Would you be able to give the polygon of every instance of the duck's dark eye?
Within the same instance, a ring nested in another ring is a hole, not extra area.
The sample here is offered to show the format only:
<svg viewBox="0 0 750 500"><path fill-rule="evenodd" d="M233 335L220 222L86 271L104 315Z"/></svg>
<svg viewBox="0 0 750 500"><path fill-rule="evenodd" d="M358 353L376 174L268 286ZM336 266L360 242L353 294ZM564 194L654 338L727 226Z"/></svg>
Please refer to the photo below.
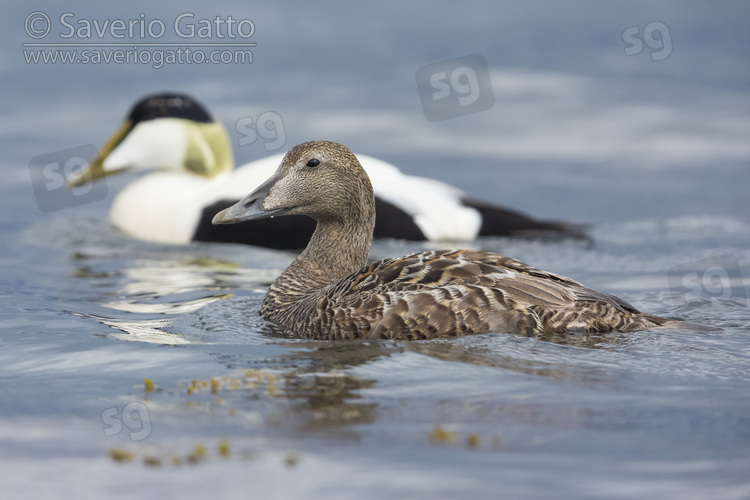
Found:
<svg viewBox="0 0 750 500"><path fill-rule="evenodd" d="M307 162L306 166L311 167L317 167L320 163L321 162L317 159L311 159Z"/></svg>

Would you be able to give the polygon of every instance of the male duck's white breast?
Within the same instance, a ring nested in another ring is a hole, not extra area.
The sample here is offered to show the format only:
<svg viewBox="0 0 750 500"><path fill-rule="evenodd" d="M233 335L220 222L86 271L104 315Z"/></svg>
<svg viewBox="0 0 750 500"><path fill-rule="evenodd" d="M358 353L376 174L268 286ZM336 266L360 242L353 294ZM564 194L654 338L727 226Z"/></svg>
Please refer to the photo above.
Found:
<svg viewBox="0 0 750 500"><path fill-rule="evenodd" d="M126 187L116 198L110 211L110 223L134 238L162 243L183 244L190 242L194 233L207 199L211 198L213 192L226 182L226 176L221 176L211 180L192 175L187 175L181 172L155 172L135 181Z"/></svg>

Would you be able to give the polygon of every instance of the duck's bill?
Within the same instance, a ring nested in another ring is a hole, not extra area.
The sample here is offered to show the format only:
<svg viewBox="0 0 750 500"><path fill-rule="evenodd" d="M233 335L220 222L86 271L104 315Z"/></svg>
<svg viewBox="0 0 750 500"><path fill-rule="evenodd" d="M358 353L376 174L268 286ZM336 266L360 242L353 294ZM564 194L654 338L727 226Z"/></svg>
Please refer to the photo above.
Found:
<svg viewBox="0 0 750 500"><path fill-rule="evenodd" d="M88 164L72 176L68 181L69 187L76 187L124 170L124 168L113 168L109 165L105 165L105 161L112 152L125 138L130 133L132 126L130 121L126 120L118 129L115 133L110 136L104 144L96 157Z"/></svg>
<svg viewBox="0 0 750 500"><path fill-rule="evenodd" d="M283 215L292 208L278 208L264 211L261 207L270 189L279 178L275 175L268 180L251 193L233 205L217 213L212 220L212 225L225 224L229 224L252 220L260 219Z"/></svg>
<svg viewBox="0 0 750 500"><path fill-rule="evenodd" d="M248 209L244 209L240 201L238 203L217 213L212 220L212 225L227 224L232 224L246 221L266 218L283 215L291 209L287 208L271 210L266 211L252 208Z"/></svg>

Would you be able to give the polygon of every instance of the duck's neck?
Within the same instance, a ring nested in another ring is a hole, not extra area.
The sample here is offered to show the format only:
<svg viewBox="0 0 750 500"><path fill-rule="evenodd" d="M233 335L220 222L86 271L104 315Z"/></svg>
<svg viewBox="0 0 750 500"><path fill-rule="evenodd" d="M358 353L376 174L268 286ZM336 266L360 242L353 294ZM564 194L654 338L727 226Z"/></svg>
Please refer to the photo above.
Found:
<svg viewBox="0 0 750 500"><path fill-rule="evenodd" d="M309 293L312 288L320 288L336 282L365 266L372 241L373 226L365 221L350 222L330 221L319 221L315 231L307 247L284 272L279 278L291 275L314 278L309 284L310 288L302 293Z"/></svg>
<svg viewBox="0 0 750 500"><path fill-rule="evenodd" d="M315 292L338 282L348 275L363 268L366 264L372 240L375 216L374 218L374 203L363 213L346 221L336 220L323 220L318 222L316 229L306 249L281 273L268 290L261 312L268 318L288 327L293 327L285 318L300 317L298 309L314 308Z"/></svg>
<svg viewBox="0 0 750 500"><path fill-rule="evenodd" d="M374 218L367 217L363 220L340 222L336 221L328 222L319 222L313 235L307 247L300 256L309 259L318 266L341 277L358 270L366 264L373 238Z"/></svg>

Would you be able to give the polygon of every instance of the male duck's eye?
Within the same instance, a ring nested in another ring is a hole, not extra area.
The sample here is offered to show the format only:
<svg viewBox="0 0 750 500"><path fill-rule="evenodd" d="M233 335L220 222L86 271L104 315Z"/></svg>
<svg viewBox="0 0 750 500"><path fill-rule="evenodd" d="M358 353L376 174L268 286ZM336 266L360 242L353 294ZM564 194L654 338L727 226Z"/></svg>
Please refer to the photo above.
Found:
<svg viewBox="0 0 750 500"><path fill-rule="evenodd" d="M319 165L320 163L321 162L317 159L311 159L307 162L306 166L311 167L315 167Z"/></svg>

